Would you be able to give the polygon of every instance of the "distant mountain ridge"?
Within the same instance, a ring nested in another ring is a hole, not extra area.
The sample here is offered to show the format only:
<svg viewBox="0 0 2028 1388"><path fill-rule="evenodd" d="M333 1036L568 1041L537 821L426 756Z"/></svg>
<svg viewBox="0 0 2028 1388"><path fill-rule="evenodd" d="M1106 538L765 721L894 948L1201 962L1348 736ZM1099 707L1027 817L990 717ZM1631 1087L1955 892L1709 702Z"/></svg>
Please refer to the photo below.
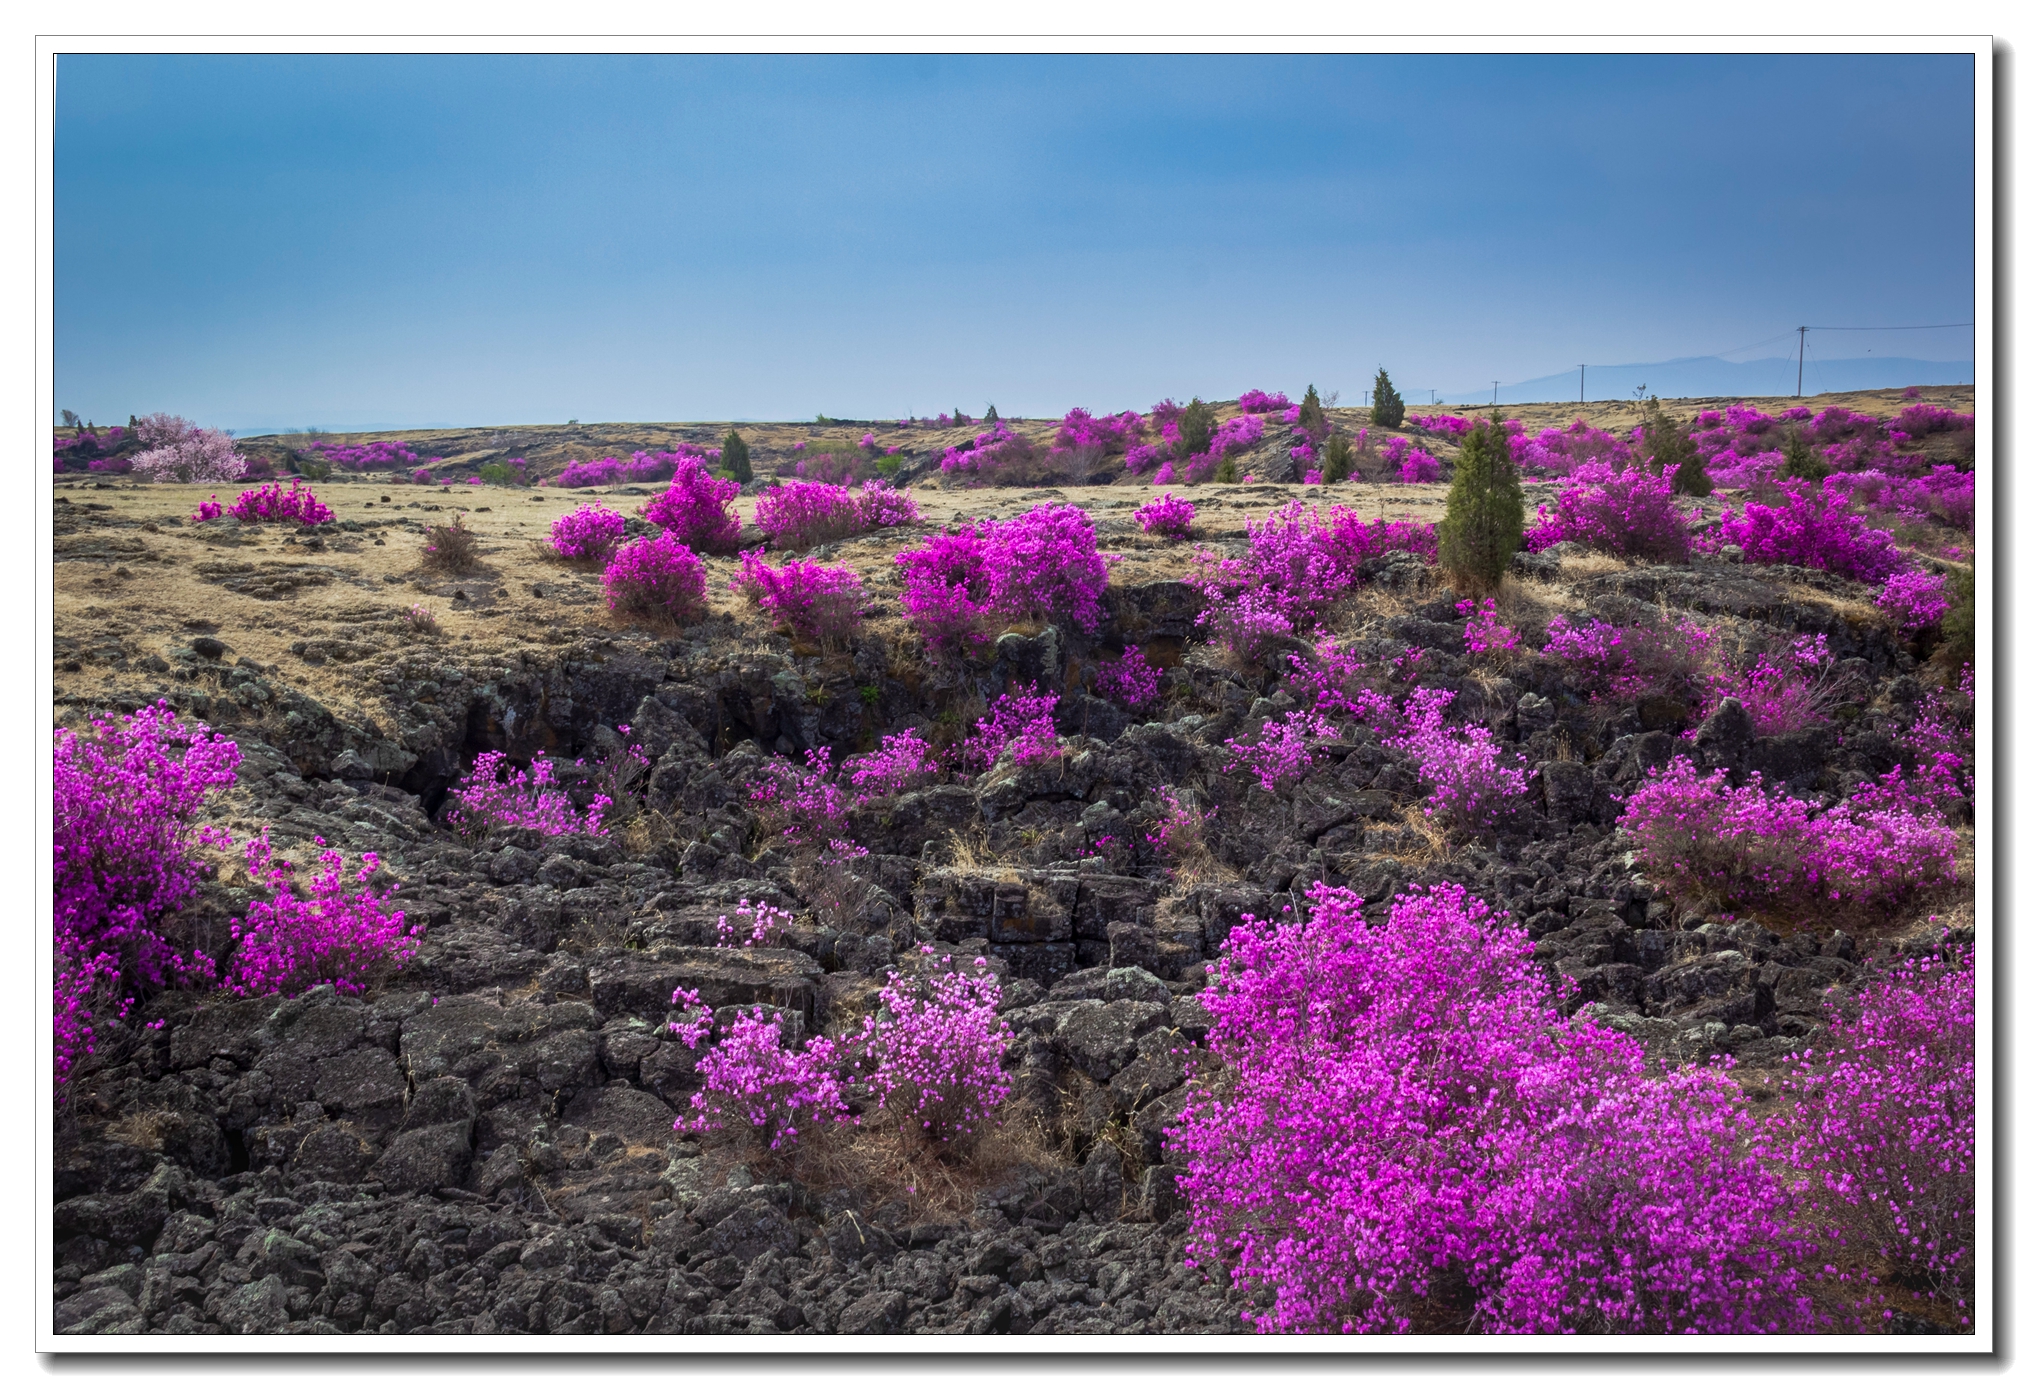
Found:
<svg viewBox="0 0 2028 1388"><path fill-rule="evenodd" d="M1658 363L1586 366L1582 375L1584 400L1635 399L1637 387L1665 398L1732 396L1776 396L1796 393L1796 365L1793 358L1732 362L1716 357L1691 357ZM1973 384L1974 362L1867 356L1853 359L1805 360L1802 389L1808 395L1920 385ZM1498 403L1525 403L1578 401L1580 373L1575 367L1567 372L1499 385ZM1481 391L1438 392L1444 402L1463 405L1492 403L1494 395L1491 385ZM1427 403L1409 399L1410 408Z"/></svg>

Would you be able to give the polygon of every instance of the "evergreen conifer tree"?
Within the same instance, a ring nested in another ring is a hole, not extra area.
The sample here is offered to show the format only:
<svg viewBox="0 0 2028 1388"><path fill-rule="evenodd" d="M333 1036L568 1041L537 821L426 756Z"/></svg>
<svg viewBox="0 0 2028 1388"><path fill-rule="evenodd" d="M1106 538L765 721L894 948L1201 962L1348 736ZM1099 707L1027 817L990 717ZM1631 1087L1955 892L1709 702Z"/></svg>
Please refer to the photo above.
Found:
<svg viewBox="0 0 2028 1388"><path fill-rule="evenodd" d="M1828 476L1830 468L1816 449L1812 447L1797 428L1792 427L1785 436L1782 449L1783 459L1781 474L1788 477L1819 481Z"/></svg>
<svg viewBox="0 0 2028 1388"><path fill-rule="evenodd" d="M1678 494L1703 497L1711 493L1713 485L1705 471L1702 456L1675 418L1665 413L1659 398L1651 396L1644 406L1641 427L1642 436L1639 451L1649 469L1658 476L1673 465L1676 469L1671 490Z"/></svg>
<svg viewBox="0 0 2028 1388"><path fill-rule="evenodd" d="M749 447L737 431L733 430L727 433L722 442L721 462L727 476L743 485L753 480Z"/></svg>
<svg viewBox="0 0 2028 1388"><path fill-rule="evenodd" d="M1322 469L1323 480L1326 484L1346 481L1350 472L1351 445L1344 433L1336 433L1329 438L1324 449Z"/></svg>
<svg viewBox="0 0 2028 1388"><path fill-rule="evenodd" d="M1208 451L1216 419L1210 406L1194 396L1177 422L1179 430L1176 461L1180 463Z"/></svg>
<svg viewBox="0 0 2028 1388"><path fill-rule="evenodd" d="M1399 428L1403 422L1405 407L1402 398L1393 386L1386 370L1380 367L1374 382L1371 420L1374 427Z"/></svg>
<svg viewBox="0 0 2028 1388"><path fill-rule="evenodd" d="M997 424L1000 418L995 405L989 402L988 409L984 418L984 422L988 424Z"/></svg>
<svg viewBox="0 0 2028 1388"><path fill-rule="evenodd" d="M1239 481L1239 475L1235 461L1229 456L1221 460L1214 474L1214 480L1221 483L1235 483Z"/></svg>
<svg viewBox="0 0 2028 1388"><path fill-rule="evenodd" d="M1313 383L1308 388L1301 403L1297 426L1305 431L1312 447L1322 447L1331 430L1316 388Z"/></svg>
<svg viewBox="0 0 2028 1388"><path fill-rule="evenodd" d="M1497 414L1490 422L1482 421L1464 439L1456 462L1444 518L1438 523L1439 559L1459 592L1471 597L1497 590L1513 555L1523 541L1523 497L1504 429Z"/></svg>

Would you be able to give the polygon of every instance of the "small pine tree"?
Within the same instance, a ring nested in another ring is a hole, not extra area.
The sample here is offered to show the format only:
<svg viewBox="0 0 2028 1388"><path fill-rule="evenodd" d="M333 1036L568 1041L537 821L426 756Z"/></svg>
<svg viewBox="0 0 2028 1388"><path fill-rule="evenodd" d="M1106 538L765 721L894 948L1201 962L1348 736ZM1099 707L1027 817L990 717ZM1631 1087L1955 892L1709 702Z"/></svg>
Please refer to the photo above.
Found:
<svg viewBox="0 0 2028 1388"><path fill-rule="evenodd" d="M1496 591L1523 535L1523 497L1504 428L1497 414L1490 422L1482 421L1465 437L1456 461L1444 518L1438 523L1439 559L1460 592L1471 597Z"/></svg>
<svg viewBox="0 0 2028 1388"><path fill-rule="evenodd" d="M1785 436L1782 449L1783 461L1780 471L1786 477L1820 481L1829 475L1830 468L1821 455L1803 436L1799 429L1792 427Z"/></svg>
<svg viewBox="0 0 2028 1388"><path fill-rule="evenodd" d="M736 430L730 430L725 436L722 443L722 464L727 476L743 485L752 481L753 477L749 447Z"/></svg>
<svg viewBox="0 0 2028 1388"><path fill-rule="evenodd" d="M996 407L993 403L989 402L988 409L984 417L984 422L988 424L997 424L1000 418Z"/></svg>
<svg viewBox="0 0 2028 1388"><path fill-rule="evenodd" d="M1216 421L1211 406L1194 396L1178 420L1177 462L1208 452Z"/></svg>
<svg viewBox="0 0 2028 1388"><path fill-rule="evenodd" d="M1237 467L1233 458L1227 456L1220 461L1214 474L1214 481L1222 483L1237 483L1240 479Z"/></svg>
<svg viewBox="0 0 2028 1388"><path fill-rule="evenodd" d="M65 427L76 429L81 425L80 417L67 408L60 412Z"/></svg>
<svg viewBox="0 0 2028 1388"><path fill-rule="evenodd" d="M1301 404L1297 426L1302 429L1313 447L1322 445L1329 435L1331 427L1323 412L1323 407L1316 388L1313 383L1308 388Z"/></svg>
<svg viewBox="0 0 2028 1388"><path fill-rule="evenodd" d="M953 409L952 416L955 424L959 426L966 426L971 422L962 410Z"/></svg>
<svg viewBox="0 0 2028 1388"><path fill-rule="evenodd" d="M1663 411L1661 399L1651 396L1644 406L1641 427L1640 454L1647 468L1658 476L1671 466L1676 468L1671 488L1674 493L1699 497L1710 496L1713 485L1705 471L1703 458L1676 419Z"/></svg>
<svg viewBox="0 0 2028 1388"><path fill-rule="evenodd" d="M1351 443L1343 433L1332 434L1325 446L1322 469L1323 481L1328 484L1347 480L1351 469L1350 464L1352 449Z"/></svg>
<svg viewBox="0 0 2028 1388"><path fill-rule="evenodd" d="M1380 367L1374 380L1371 420L1374 427L1399 428L1404 420L1405 406L1402 398L1393 386L1386 370Z"/></svg>

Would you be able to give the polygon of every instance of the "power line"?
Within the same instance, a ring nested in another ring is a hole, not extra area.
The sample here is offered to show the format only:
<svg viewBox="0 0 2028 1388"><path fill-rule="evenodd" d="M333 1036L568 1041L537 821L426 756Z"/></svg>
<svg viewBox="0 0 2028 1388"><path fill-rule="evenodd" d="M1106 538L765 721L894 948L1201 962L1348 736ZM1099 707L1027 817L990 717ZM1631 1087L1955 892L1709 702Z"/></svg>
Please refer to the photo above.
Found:
<svg viewBox="0 0 2028 1388"><path fill-rule="evenodd" d="M1811 331L1878 331L1927 330L1947 328L1974 327L1974 322L1933 325L1902 325L1871 327L1829 327L1821 325L1809 325Z"/></svg>

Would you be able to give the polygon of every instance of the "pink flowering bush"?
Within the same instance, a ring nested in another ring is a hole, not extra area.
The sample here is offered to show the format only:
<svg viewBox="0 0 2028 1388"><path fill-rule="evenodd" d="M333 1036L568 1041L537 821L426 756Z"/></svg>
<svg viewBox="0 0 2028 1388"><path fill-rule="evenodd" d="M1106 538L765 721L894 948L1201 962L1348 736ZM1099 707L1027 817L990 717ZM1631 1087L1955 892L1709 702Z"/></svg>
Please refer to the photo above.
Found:
<svg viewBox="0 0 2028 1388"><path fill-rule="evenodd" d="M299 481L292 481L285 493L277 481L242 493L225 511L243 523L276 522L293 522L307 526L325 524L335 519L334 513Z"/></svg>
<svg viewBox="0 0 2028 1388"><path fill-rule="evenodd" d="M843 1061L836 1043L819 1035L798 1052L784 1045L780 1019L742 1010L696 1066L703 1087L690 1098L690 1116L676 1120L675 1130L690 1134L729 1133L778 1153L792 1150L819 1125L850 1120L837 1076Z"/></svg>
<svg viewBox="0 0 2028 1388"><path fill-rule="evenodd" d="M933 656L947 656L983 646L993 613L986 541L975 524L953 533L935 534L919 547L899 552L894 559L903 574L902 604Z"/></svg>
<svg viewBox="0 0 2028 1388"><path fill-rule="evenodd" d="M743 949L781 947L793 918L790 912L764 901L753 903L743 896L731 916L720 916L717 927L717 944L720 948Z"/></svg>
<svg viewBox="0 0 2028 1388"><path fill-rule="evenodd" d="M1875 600L1877 605L1894 618L1902 631L1914 632L1939 623L1949 610L1948 581L1943 577L1924 570L1910 568L1889 576Z"/></svg>
<svg viewBox="0 0 2028 1388"><path fill-rule="evenodd" d="M604 564L625 540L625 516L597 502L583 505L556 518L550 528L550 548L558 557Z"/></svg>
<svg viewBox="0 0 2028 1388"><path fill-rule="evenodd" d="M1701 778L1686 757L1676 757L1666 769L1657 769L1628 799L1620 823L1650 878L1677 897L1702 896L1736 908L1770 907L1807 915L1834 901L1848 906L1891 905L1920 887L1955 879L1956 838L1944 821L1907 792L1898 775L1885 778L1872 791L1827 810L1779 790L1765 791L1756 772L1739 788L1729 786L1723 769Z"/></svg>
<svg viewBox="0 0 2028 1388"><path fill-rule="evenodd" d="M1176 539L1185 539L1189 537L1194 520L1194 505L1189 501L1173 493L1164 493L1135 511L1135 517L1146 534Z"/></svg>
<svg viewBox="0 0 2028 1388"><path fill-rule="evenodd" d="M1716 531L1699 539L1700 547L1713 552L1722 545L1740 545L1748 562L1790 564L1821 569L1871 583L1882 583L1905 564L1890 532L1868 526L1845 496L1834 490L1794 478L1780 481L1784 502L1778 506L1748 501L1739 511L1726 507Z"/></svg>
<svg viewBox="0 0 2028 1388"><path fill-rule="evenodd" d="M1636 464L1617 469L1606 463L1586 463L1572 470L1569 483L1558 495L1555 514L1529 533L1526 544L1533 551L1564 540L1587 544L1613 554L1674 563L1688 556L1690 536L1688 522L1671 501L1672 468L1658 475Z"/></svg>
<svg viewBox="0 0 2028 1388"><path fill-rule="evenodd" d="M834 779L831 748L821 747L806 750L802 769L783 756L770 759L761 776L747 783L748 798L758 815L763 834L779 833L791 849L819 850L828 841L842 837L846 830L847 796Z"/></svg>
<svg viewBox="0 0 2028 1388"><path fill-rule="evenodd" d="M549 484L563 488L640 484L669 480L674 477L685 458L704 471L721 460L722 450L704 449L690 443L680 443L675 450L658 452L636 451L627 461L611 456L590 463L571 460Z"/></svg>
<svg viewBox="0 0 2028 1388"><path fill-rule="evenodd" d="M1794 1107L1771 1118L1772 1125L1786 1140L1788 1162L1807 1180L1811 1193L1863 1241L1859 1251L1883 1259L1900 1277L1939 1298L1939 1310L1967 1325L1974 1270L1975 1204L1975 1020L1973 954L1968 946L1956 961L1935 956L1905 961L1856 993L1848 1013L1834 1009L1820 1041L1800 1057L1783 1088Z"/></svg>
<svg viewBox="0 0 2028 1388"><path fill-rule="evenodd" d="M407 442L402 440L378 440L359 445L340 445L321 439L312 441L306 446L330 462L353 471L365 471L378 468L397 468L415 465L419 460Z"/></svg>
<svg viewBox="0 0 2028 1388"><path fill-rule="evenodd" d="M867 530L921 523L917 505L909 491L895 489L882 479L870 479L863 484L855 502L862 528Z"/></svg>
<svg viewBox="0 0 2028 1388"><path fill-rule="evenodd" d="M835 643L859 628L865 595L859 575L848 567L822 565L810 560L791 560L778 567L769 565L760 550L742 552L738 573L730 580L730 587L793 632L797 638L810 643Z"/></svg>
<svg viewBox="0 0 2028 1388"><path fill-rule="evenodd" d="M1455 609L1466 617L1465 638L1467 649L1474 654L1481 654L1491 651L1511 651L1516 647L1517 638L1513 630L1499 623L1494 599L1488 597L1475 604L1468 600L1458 602Z"/></svg>
<svg viewBox="0 0 2028 1388"><path fill-rule="evenodd" d="M881 993L879 1014L865 1019L861 1041L872 1068L870 1083L880 1105L909 1129L939 1148L958 1148L975 1141L1011 1089L1001 1063L1014 1034L999 1014L1000 983L981 957L970 973L952 967L949 954L938 958L930 944L920 946L924 961L942 966L936 973L915 977L893 972Z"/></svg>
<svg viewBox="0 0 2028 1388"><path fill-rule="evenodd" d="M807 548L856 534L864 528L859 509L847 487L818 482L792 481L764 492L756 502L755 523L774 544L791 549Z"/></svg>
<svg viewBox="0 0 2028 1388"><path fill-rule="evenodd" d="M974 734L963 744L963 760L972 765L990 769L1009 755L1016 767L1060 756L1063 747L1053 719L1058 694L1038 692L1034 685L1020 685L995 699L986 718L976 721Z"/></svg>
<svg viewBox="0 0 2028 1388"><path fill-rule="evenodd" d="M351 888L347 888L344 857L318 837L320 870L314 874L307 890L299 895L292 878L292 863L274 858L265 830L245 846L247 876L268 897L252 902L244 919L234 919L232 930L236 945L225 987L242 996L276 994L292 997L320 984L331 984L341 993L359 994L382 971L398 971L415 955L425 924L406 925L403 911L388 909L398 883L378 893L367 885L380 867L376 853L364 852Z"/></svg>
<svg viewBox="0 0 2028 1388"><path fill-rule="evenodd" d="M1094 687L1102 696L1114 699L1130 709L1139 708L1153 701L1158 693L1159 671L1149 663L1138 645L1127 645L1119 660L1101 665L1094 677Z"/></svg>
<svg viewBox="0 0 2028 1388"><path fill-rule="evenodd" d="M843 768L861 803L874 798L902 794L934 782L940 771L933 749L917 730L912 729L884 736L877 751L846 759Z"/></svg>
<svg viewBox="0 0 2028 1388"><path fill-rule="evenodd" d="M1791 1231L1791 1201L1751 1134L1738 1087L1722 1073L1692 1068L1650 1078L1638 1043L1583 1016L1567 1020L1527 937L1453 884L1403 893L1376 927L1350 889L1313 885L1305 912L1267 923L1248 916L1234 931L1200 998L1213 1017L1207 1044L1225 1065L1217 1081L1193 1089L1170 1134L1186 1158L1193 1257L1226 1265L1242 1286L1268 1294L1248 1317L1268 1332L1716 1333L1805 1331L1815 1323L1797 1268L1814 1252Z"/></svg>
<svg viewBox="0 0 2028 1388"><path fill-rule="evenodd" d="M1525 768L1526 757L1516 753L1520 768L1501 763L1499 746L1490 729L1478 723L1444 727L1442 716L1455 695L1449 690L1418 688L1410 692L1402 705L1397 731L1385 740L1386 745L1407 752L1416 763L1422 780L1429 786L1428 804L1432 813L1448 823L1474 832L1488 830L1513 810L1527 792L1533 773Z"/></svg>
<svg viewBox="0 0 2028 1388"><path fill-rule="evenodd" d="M1361 521L1349 507L1332 507L1326 515L1293 501L1264 518L1247 518L1248 551L1242 556L1211 562L1206 558L1192 580L1210 599L1198 623L1222 631L1236 626L1256 629L1264 638L1279 629L1299 633L1311 631L1331 605L1349 595L1358 584L1360 564L1383 553L1401 551L1434 561L1437 552L1434 527L1420 521ZM1226 639L1237 649L1259 642ZM1253 598L1242 610L1241 598Z"/></svg>
<svg viewBox="0 0 2028 1388"><path fill-rule="evenodd" d="M233 438L223 431L191 427L186 421L158 414L138 421L140 437L146 448L131 458L131 471L156 482L201 483L237 481L248 473L248 461L237 452Z"/></svg>
<svg viewBox="0 0 2028 1388"><path fill-rule="evenodd" d="M1317 645L1313 658L1307 658L1298 651L1289 656L1290 682L1320 713L1349 712L1362 688L1361 676L1365 670L1354 648L1341 644L1336 637L1328 637Z"/></svg>
<svg viewBox="0 0 2028 1388"><path fill-rule="evenodd" d="M1112 415L1095 417L1082 408L1074 408L1062 419L1054 441L1055 448L1062 450L1084 450L1099 456L1123 452L1139 440L1146 426L1143 418L1131 410Z"/></svg>
<svg viewBox="0 0 2028 1388"><path fill-rule="evenodd" d="M1903 738L1917 749L1917 765L1910 789L1933 808L1942 801L1962 795L1968 799L1974 797L1973 746L1974 728L1969 716L1961 720L1941 690L1932 690L1923 700ZM1968 702L1974 697L1972 666L1966 665L1960 690Z"/></svg>
<svg viewBox="0 0 2028 1388"><path fill-rule="evenodd" d="M1410 415L1407 420L1411 425L1433 433L1448 434L1459 439L1469 434L1476 425L1475 420L1451 415L1434 416L1430 415Z"/></svg>
<svg viewBox="0 0 2028 1388"><path fill-rule="evenodd" d="M1792 640L1785 648L1756 656L1749 665L1743 656L1723 661L1711 677L1711 696L1714 701L1728 696L1740 699L1757 736L1771 736L1802 731L1828 721L1828 710L1845 691L1846 681L1837 676L1826 638L1820 635Z"/></svg>
<svg viewBox="0 0 2028 1388"><path fill-rule="evenodd" d="M645 519L664 528L664 538L672 539L690 550L721 554L731 553L738 547L739 521L728 509L739 492L740 484L730 479L714 479L700 460L686 454L675 463L669 488L650 499L640 510Z"/></svg>
<svg viewBox="0 0 2028 1388"><path fill-rule="evenodd" d="M996 424L992 429L976 436L969 447L955 446L945 449L939 466L946 477L973 485L998 483L1023 484L1043 480L1040 472L1043 456L1031 439Z"/></svg>
<svg viewBox="0 0 2028 1388"><path fill-rule="evenodd" d="M1561 612L1551 618L1542 654L1561 661L1576 681L1596 697L1631 701L1653 691L1692 693L1707 668L1716 642L1716 633L1682 619L1667 628L1619 627L1595 619L1577 627Z"/></svg>
<svg viewBox="0 0 2028 1388"><path fill-rule="evenodd" d="M1289 397L1283 392L1268 393L1251 388L1240 396L1238 402L1239 407L1245 414L1261 414L1286 411L1292 407Z"/></svg>
<svg viewBox="0 0 2028 1388"><path fill-rule="evenodd" d="M224 506L217 501L216 494L212 494L206 501L200 502L197 510L190 518L192 522L200 523L220 518L224 513Z"/></svg>
<svg viewBox="0 0 2028 1388"><path fill-rule="evenodd" d="M700 618L705 612L706 575L701 559L669 532L659 536L638 538L620 548L602 573L608 609L615 613L688 622Z"/></svg>
<svg viewBox="0 0 2028 1388"><path fill-rule="evenodd" d="M1157 792L1163 807L1152 831L1145 837L1157 852L1175 862L1185 862L1206 852L1205 832L1207 823L1216 817L1216 808L1205 809L1178 796L1173 787L1163 786Z"/></svg>
<svg viewBox="0 0 2028 1388"><path fill-rule="evenodd" d="M1408 484L1435 482L1441 477L1441 462L1436 456L1413 444L1407 436L1396 436L1389 439L1382 453L1382 461L1397 474L1400 482Z"/></svg>
<svg viewBox="0 0 2028 1388"><path fill-rule="evenodd" d="M604 835L603 818L612 804L610 796L596 794L586 810L579 812L568 793L557 783L554 763L539 753L525 771L512 766L501 751L486 751L476 757L469 772L452 790L446 820L455 831L468 836L480 836L507 828L533 829L550 836L565 834Z"/></svg>
<svg viewBox="0 0 2028 1388"><path fill-rule="evenodd" d="M1265 791L1278 792L1298 779L1319 756L1313 741L1339 736L1339 730L1312 711L1295 711L1279 719L1267 720L1253 743L1233 743L1234 756L1223 768L1228 775L1243 766L1255 777Z"/></svg>
<svg viewBox="0 0 2028 1388"><path fill-rule="evenodd" d="M978 522L930 539L924 546L896 554L905 578L902 603L933 652L943 654L984 643L988 627L1028 618L1068 621L1087 630L1095 629L1104 617L1100 597L1108 583L1106 557L1097 552L1094 527L1081 508L1047 503L1011 520Z"/></svg>

